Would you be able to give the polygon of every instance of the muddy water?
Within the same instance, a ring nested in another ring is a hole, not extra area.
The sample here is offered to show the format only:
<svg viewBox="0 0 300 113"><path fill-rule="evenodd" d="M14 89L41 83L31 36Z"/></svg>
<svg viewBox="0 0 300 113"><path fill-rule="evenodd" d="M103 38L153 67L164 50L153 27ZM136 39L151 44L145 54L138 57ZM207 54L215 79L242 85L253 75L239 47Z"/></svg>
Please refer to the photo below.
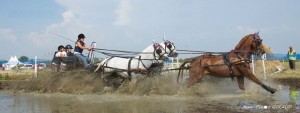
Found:
<svg viewBox="0 0 300 113"><path fill-rule="evenodd" d="M257 85L247 80L245 82L246 92L239 91L236 81L233 82L229 79L205 79L196 85L195 87L187 88L176 86L176 83L173 78L164 77L144 80L135 84L134 87L130 85L124 86L114 91L95 91L90 88L95 85L88 83L85 87L77 82L80 81L76 79L78 87L74 88L69 88L69 86L76 86L72 80L65 78L62 79L62 85L56 84L60 90L56 90L50 89L53 91L70 91L66 93L75 93L77 94L65 94L56 92L54 93L42 91L37 93L35 91L23 94L21 92L15 93L0 92L0 113L188 113L211 112L254 112L300 112L299 104L300 106L299 88L284 85L270 81L262 81L265 83L277 89L279 91L272 95ZM90 93L77 93L76 92L83 90L86 91L90 91ZM49 86L47 84L43 86ZM56 85L52 85L52 88Z"/></svg>
<svg viewBox="0 0 300 113"><path fill-rule="evenodd" d="M133 96L111 95L103 95L99 96L95 95L73 95L73 96L62 94L28 94L24 95L16 94L18 95L10 94L3 94L3 92L0 96L1 100L0 101L0 112L3 113L75 113L122 113L183 113L187 108L186 98L185 100L180 97L171 97L155 96L151 97L147 96L146 97L142 96L138 97L139 96Z"/></svg>
<svg viewBox="0 0 300 113"><path fill-rule="evenodd" d="M193 96L182 96L178 95L168 96L161 95L141 96L128 95L110 94L99 95L93 94L75 95L56 93L49 94L31 93L24 94L0 93L0 112L3 113L70 113L120 113L120 112L125 113L186 113L209 112L216 112L220 111L227 112L279 112L300 112L300 97L295 93L300 93L300 91L292 91L293 95L287 86L278 86L282 88L275 95L263 94L257 94L249 92L248 93L220 94L215 94L208 96L199 97Z"/></svg>

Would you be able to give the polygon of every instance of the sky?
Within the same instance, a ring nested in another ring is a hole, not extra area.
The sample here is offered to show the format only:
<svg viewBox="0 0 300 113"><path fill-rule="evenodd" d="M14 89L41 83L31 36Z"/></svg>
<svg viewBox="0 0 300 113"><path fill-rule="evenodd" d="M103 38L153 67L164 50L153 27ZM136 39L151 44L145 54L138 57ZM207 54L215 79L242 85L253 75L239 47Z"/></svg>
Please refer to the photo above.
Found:
<svg viewBox="0 0 300 113"><path fill-rule="evenodd" d="M152 43L153 39L157 42L163 42L164 32L166 39L171 41L175 44L177 49L182 49L203 51L224 52L232 50L239 41L245 36L259 31L264 44L268 45L274 53L287 53L289 46L293 46L296 51L300 49L300 1L298 0L2 0L0 10L0 46L2 50L0 53L0 59L8 59L12 56L26 56L32 59L34 56L45 59L52 59L54 53L59 45L64 45L71 44L74 48L74 42L65 39L49 33L49 32L57 34L72 40L77 40L78 34L83 33L86 37L85 41L88 45L92 42L97 42L97 48L113 49L133 51L141 51ZM96 54L97 57L105 57L104 55ZM179 55L179 57L190 57L186 55Z"/></svg>

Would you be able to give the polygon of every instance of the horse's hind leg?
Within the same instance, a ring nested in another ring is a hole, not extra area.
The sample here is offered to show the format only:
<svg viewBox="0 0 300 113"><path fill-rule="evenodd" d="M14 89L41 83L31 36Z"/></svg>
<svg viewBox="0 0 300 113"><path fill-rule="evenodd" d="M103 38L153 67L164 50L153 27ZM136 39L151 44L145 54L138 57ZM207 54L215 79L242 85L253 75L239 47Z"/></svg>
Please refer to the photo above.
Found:
<svg viewBox="0 0 300 113"><path fill-rule="evenodd" d="M238 85L240 89L241 90L245 90L244 81L244 77L242 76L238 76L237 78L238 82L237 80L238 84Z"/></svg>
<svg viewBox="0 0 300 113"><path fill-rule="evenodd" d="M244 74L247 78L260 85L265 89L271 93L274 94L277 90L268 86L264 84L258 79L256 78L254 74L250 71L250 69L246 67L240 66L239 68L241 72L244 72Z"/></svg>

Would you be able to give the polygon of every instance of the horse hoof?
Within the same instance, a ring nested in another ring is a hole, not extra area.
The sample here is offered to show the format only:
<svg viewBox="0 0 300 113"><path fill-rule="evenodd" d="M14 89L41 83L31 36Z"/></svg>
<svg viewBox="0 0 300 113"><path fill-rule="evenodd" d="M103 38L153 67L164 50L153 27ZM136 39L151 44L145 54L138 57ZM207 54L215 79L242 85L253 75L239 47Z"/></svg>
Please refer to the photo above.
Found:
<svg viewBox="0 0 300 113"><path fill-rule="evenodd" d="M277 91L276 89L273 89L270 91L272 95L273 94Z"/></svg>

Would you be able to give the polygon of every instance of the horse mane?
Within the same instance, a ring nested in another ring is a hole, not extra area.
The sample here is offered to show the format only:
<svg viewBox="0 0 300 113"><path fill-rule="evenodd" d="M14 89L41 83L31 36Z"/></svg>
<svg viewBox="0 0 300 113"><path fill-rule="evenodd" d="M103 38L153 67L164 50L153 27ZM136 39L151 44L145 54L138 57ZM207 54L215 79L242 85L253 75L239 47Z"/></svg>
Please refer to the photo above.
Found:
<svg viewBox="0 0 300 113"><path fill-rule="evenodd" d="M239 50L242 46L243 44L244 46L244 44L248 38L248 37L252 36L250 35L252 34L248 35L242 38L235 48L235 50Z"/></svg>

